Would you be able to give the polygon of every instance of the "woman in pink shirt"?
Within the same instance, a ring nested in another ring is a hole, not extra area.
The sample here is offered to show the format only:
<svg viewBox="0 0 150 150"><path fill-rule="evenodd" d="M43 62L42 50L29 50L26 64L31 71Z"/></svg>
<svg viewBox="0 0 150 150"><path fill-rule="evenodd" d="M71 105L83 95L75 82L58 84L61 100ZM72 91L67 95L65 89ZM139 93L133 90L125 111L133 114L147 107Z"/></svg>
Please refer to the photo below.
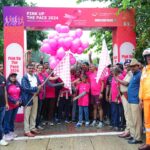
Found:
<svg viewBox="0 0 150 150"><path fill-rule="evenodd" d="M16 78L17 74L15 73L11 73L8 78L6 84L8 99L9 109L10 110L6 111L4 121L4 135L5 133L4 138L6 140L10 140L14 139L17 135L14 132L14 123L15 119L18 109L21 104L21 87L19 83Z"/></svg>
<svg viewBox="0 0 150 150"><path fill-rule="evenodd" d="M78 104L79 108L79 120L77 124L76 123L76 127L78 127L82 126L83 120L83 113L84 111L85 121L85 126L89 126L89 107L88 109L89 103L89 99L90 85L87 81L87 77L88 76L84 75L81 77L82 82L77 85L77 90L79 94Z"/></svg>

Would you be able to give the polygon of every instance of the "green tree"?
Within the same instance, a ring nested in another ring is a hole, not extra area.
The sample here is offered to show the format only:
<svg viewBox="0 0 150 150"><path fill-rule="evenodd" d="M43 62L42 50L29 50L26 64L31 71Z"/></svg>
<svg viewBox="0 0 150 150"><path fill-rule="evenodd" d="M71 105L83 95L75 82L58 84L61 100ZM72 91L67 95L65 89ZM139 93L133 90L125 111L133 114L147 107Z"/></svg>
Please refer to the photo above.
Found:
<svg viewBox="0 0 150 150"><path fill-rule="evenodd" d="M27 4L25 0L0 0L0 59L4 58L3 57L3 14L2 10L4 6L35 6L35 4L33 3ZM47 34L46 32L40 31L27 31L27 49L38 50L40 46L37 41L39 40L42 41L45 37L46 39Z"/></svg>

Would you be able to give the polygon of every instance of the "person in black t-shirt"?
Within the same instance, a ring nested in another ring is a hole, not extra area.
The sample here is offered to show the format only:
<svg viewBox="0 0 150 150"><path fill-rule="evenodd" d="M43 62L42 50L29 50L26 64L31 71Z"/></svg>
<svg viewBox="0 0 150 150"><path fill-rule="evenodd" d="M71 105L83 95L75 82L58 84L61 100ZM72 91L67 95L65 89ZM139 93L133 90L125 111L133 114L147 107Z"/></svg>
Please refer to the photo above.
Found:
<svg viewBox="0 0 150 150"><path fill-rule="evenodd" d="M5 146L9 144L3 139L3 132L2 123L4 118L5 112L8 108L8 104L6 90L6 86L5 88L6 84L6 81L4 76L3 75L3 65L4 64L0 63L0 145Z"/></svg>

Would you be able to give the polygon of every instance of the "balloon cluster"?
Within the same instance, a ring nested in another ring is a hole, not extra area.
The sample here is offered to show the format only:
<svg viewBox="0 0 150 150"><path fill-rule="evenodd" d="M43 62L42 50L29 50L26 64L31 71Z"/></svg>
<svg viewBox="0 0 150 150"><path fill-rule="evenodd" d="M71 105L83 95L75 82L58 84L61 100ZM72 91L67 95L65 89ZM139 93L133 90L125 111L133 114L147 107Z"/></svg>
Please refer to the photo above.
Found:
<svg viewBox="0 0 150 150"><path fill-rule="evenodd" d="M55 32L52 33L48 35L48 38L43 40L43 42L41 46L40 51L46 53L46 54L50 54L51 56L49 60L50 68L53 69L54 69L59 62L65 55L67 51L70 51L70 61L71 65L75 64L76 62L76 60L73 54L82 54L87 47L88 49L89 44L87 41L83 41L82 42L81 37L83 33L82 29L77 29L73 32L71 32L68 26L60 25L62 24L57 24L55 27Z"/></svg>

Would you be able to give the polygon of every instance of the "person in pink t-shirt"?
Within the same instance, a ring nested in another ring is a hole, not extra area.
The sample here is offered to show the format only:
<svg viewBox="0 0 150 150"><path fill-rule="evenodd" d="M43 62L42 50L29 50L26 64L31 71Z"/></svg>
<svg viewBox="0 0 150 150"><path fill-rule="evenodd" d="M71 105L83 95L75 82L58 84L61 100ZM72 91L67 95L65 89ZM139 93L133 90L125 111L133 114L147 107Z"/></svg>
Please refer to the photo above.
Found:
<svg viewBox="0 0 150 150"><path fill-rule="evenodd" d="M76 127L78 127L82 126L83 120L83 113L84 111L85 121L85 126L89 126L89 108L88 110L89 103L89 99L90 85L87 81L87 76L85 75L84 74L81 78L82 82L77 85L77 87L76 87L79 94L78 98L79 114L79 120L77 124L76 123ZM76 100L75 98L72 100Z"/></svg>
<svg viewBox="0 0 150 150"><path fill-rule="evenodd" d="M9 109L10 110L6 111L4 119L4 135L5 133L4 138L6 140L10 140L14 139L17 135L14 132L14 123L18 109L21 104L21 87L19 83L16 78L17 74L15 73L11 73L8 78L6 84L8 99Z"/></svg>
<svg viewBox="0 0 150 150"><path fill-rule="evenodd" d="M89 76L90 83L91 89L91 102L93 106L94 110L93 111L94 116L93 121L91 125L91 126L95 126L96 124L97 115L98 115L99 121L98 126L97 124L97 128L102 128L103 126L103 116L102 101L104 86L104 82L102 78L100 79L99 79L98 83L96 82L97 72L96 65L95 67L92 63L90 66L90 70L91 72Z"/></svg>
<svg viewBox="0 0 150 150"><path fill-rule="evenodd" d="M54 125L53 120L55 107L56 105L55 92L55 88L56 86L60 86L64 84L62 83L55 83L55 79L56 80L59 78L57 77L50 76L49 79L40 91L38 97L39 97L38 106L38 110L36 122L36 126L41 129L42 129L40 125L41 121L41 115L43 115L43 116L46 121L50 121L49 124L50 125ZM43 69L44 71L44 66L40 64L37 67L37 78L39 83L42 84L46 79L49 75L47 71L44 72Z"/></svg>
<svg viewBox="0 0 150 150"><path fill-rule="evenodd" d="M121 97L119 88L120 84L119 83L116 79L116 77L120 79L121 80L123 80L124 77L121 72L122 72L120 68L117 67L113 69L113 76L111 86L111 125L113 129L113 130L117 131L121 129L122 127L123 129L123 109L121 101Z"/></svg>

